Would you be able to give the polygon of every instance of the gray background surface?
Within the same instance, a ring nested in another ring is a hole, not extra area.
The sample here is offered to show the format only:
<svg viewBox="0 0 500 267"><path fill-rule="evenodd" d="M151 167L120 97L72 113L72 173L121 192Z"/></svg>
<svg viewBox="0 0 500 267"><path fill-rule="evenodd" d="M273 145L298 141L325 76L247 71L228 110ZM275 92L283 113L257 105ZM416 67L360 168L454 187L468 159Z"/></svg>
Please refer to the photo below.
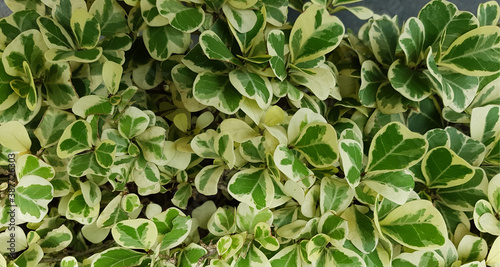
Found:
<svg viewBox="0 0 500 267"><path fill-rule="evenodd" d="M393 16L398 15L400 19L400 23L412 16L417 16L418 12L429 0L365 0L361 2L353 5L362 5L367 7L374 11L377 14L387 14ZM469 11L476 15L477 6L481 3L486 2L486 0L448 0L458 6L459 10ZM354 30L357 30L363 22L358 19L347 11L342 11L337 14L347 27L345 28L350 28ZM0 18L10 14L10 10L5 5L4 0L0 0Z"/></svg>

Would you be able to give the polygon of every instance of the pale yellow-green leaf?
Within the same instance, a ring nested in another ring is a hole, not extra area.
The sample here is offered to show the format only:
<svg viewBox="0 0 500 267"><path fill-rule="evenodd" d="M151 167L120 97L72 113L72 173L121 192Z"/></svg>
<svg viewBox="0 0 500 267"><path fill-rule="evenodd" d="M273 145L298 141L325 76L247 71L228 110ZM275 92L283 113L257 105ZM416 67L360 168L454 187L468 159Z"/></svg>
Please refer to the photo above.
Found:
<svg viewBox="0 0 500 267"><path fill-rule="evenodd" d="M488 76L500 72L499 64L497 59L500 55L500 28L496 26L484 26L472 30L462 35L455 40L442 55L438 64L438 65L447 67L455 71L464 75L475 76Z"/></svg>
<svg viewBox="0 0 500 267"><path fill-rule="evenodd" d="M184 113L178 113L174 118L173 120L174 124L177 128L183 132L185 132L190 128L188 124L188 119L186 114Z"/></svg>
<svg viewBox="0 0 500 267"><path fill-rule="evenodd" d="M16 121L11 121L0 126L0 144L5 147L14 151L21 152L25 152L30 150L32 144L27 131L25 127L20 123Z"/></svg>
<svg viewBox="0 0 500 267"><path fill-rule="evenodd" d="M92 243L96 244L102 242L108 235L111 229L109 228L100 228L96 226L96 222L92 223L94 224L85 225L83 226L81 231L83 235L86 239Z"/></svg>
<svg viewBox="0 0 500 267"><path fill-rule="evenodd" d="M118 91L123 71L123 70L122 66L112 61L106 61L102 67L102 73L103 81L107 89L109 94L114 94Z"/></svg>
<svg viewBox="0 0 500 267"><path fill-rule="evenodd" d="M223 120L219 126L219 128L222 132L226 132L231 135L234 141L238 143L241 143L248 140L253 137L258 136L258 132L251 128L248 124L241 120L234 118L231 118Z"/></svg>
<svg viewBox="0 0 500 267"><path fill-rule="evenodd" d="M489 266L499 266L500 264L500 236L498 236L493 243L491 247L488 255L486 260L486 264Z"/></svg>

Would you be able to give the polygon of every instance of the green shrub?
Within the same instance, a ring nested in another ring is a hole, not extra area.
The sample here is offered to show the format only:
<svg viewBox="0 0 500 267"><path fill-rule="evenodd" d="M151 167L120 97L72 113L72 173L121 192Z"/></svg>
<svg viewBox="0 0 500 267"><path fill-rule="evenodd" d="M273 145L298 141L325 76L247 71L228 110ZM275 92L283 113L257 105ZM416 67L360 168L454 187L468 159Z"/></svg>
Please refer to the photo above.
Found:
<svg viewBox="0 0 500 267"><path fill-rule="evenodd" d="M44 1L6 0L13 13L0 21L0 163L1 169L0 200L0 267L11 266L157 266L500 266L500 7L494 0L480 4L476 15L458 10L454 4L443 0L431 1L401 27L396 18L374 14L367 8L350 5L360 0L222 0L146 0ZM347 30L334 13L346 9L366 22L357 33ZM295 21L288 20L289 7L300 13Z"/></svg>

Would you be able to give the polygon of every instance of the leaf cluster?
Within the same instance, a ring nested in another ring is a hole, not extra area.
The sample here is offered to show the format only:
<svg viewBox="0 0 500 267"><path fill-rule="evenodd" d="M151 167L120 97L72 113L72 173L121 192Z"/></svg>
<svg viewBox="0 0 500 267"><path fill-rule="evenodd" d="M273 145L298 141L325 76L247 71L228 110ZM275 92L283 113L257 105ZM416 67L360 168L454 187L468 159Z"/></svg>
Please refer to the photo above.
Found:
<svg viewBox="0 0 500 267"><path fill-rule="evenodd" d="M451 1L433 0L400 26L397 17L375 14L365 7L353 5L361 0L111 0L55 0L51 1L5 0L13 14L0 20L0 191L0 267L57 266L194 266L498 266L500 261L500 9L496 1L480 3L476 14L459 10ZM347 30L335 13L345 9L366 22L357 33ZM288 12L300 13L294 22L288 18Z"/></svg>

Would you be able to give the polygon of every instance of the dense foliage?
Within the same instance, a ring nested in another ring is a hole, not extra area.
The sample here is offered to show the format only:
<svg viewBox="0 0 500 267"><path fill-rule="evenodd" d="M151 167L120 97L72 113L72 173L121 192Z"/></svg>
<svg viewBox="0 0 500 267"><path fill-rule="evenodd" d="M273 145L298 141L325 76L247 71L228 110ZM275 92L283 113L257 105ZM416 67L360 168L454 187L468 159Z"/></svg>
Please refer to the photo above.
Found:
<svg viewBox="0 0 500 267"><path fill-rule="evenodd" d="M417 15L400 24L395 16L376 15L364 7L351 5L361 0L221 0L41 0L5 0L13 14L0 20L0 208L0 266L96 266L391 266L500 266L500 8L496 0L482 3L475 14L458 10L454 4L443 0L430 1ZM345 9L366 22L357 33L347 30L334 13ZM287 17L291 9L300 15L292 22Z"/></svg>

